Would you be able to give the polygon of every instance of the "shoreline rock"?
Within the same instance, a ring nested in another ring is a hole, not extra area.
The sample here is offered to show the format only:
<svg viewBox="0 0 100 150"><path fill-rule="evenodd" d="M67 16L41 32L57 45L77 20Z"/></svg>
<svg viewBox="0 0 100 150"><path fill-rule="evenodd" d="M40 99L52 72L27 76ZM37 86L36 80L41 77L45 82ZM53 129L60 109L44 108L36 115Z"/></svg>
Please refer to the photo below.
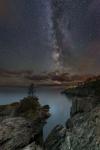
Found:
<svg viewBox="0 0 100 150"><path fill-rule="evenodd" d="M49 110L49 106L48 105L44 106L41 106L39 103L37 98L35 97L27 97L25 98L19 102L10 104L8 105L4 105L0 106L0 150L24 150L25 148L31 150L36 150L43 149L43 142L44 144L43 137L43 128L46 123L46 121L50 116ZM31 146L32 145L34 146Z"/></svg>

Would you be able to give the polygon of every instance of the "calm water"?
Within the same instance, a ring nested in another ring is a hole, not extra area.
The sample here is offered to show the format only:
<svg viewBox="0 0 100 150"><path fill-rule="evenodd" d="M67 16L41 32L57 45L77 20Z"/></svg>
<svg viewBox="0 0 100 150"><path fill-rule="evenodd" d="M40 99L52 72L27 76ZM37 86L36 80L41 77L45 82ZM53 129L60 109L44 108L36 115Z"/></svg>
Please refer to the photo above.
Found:
<svg viewBox="0 0 100 150"><path fill-rule="evenodd" d="M50 107L50 112L52 115L48 120L48 122L45 127L44 130L44 137L46 137L52 129L53 128L58 124L65 124L66 120L69 118L70 114L71 100L64 95L61 94L61 92L63 89L64 88L54 87L39 87L38 89L37 87L36 96L40 97L39 98L39 102L43 105L48 104ZM26 96L27 96L27 89L23 88L0 88L0 105L3 104L7 104L13 102L18 101L22 98Z"/></svg>

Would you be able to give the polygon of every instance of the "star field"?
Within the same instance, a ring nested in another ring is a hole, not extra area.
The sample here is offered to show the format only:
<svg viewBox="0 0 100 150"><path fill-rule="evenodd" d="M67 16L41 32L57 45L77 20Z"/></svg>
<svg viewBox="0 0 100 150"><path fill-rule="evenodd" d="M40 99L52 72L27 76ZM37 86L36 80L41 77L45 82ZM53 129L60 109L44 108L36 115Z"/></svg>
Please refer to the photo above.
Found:
<svg viewBox="0 0 100 150"><path fill-rule="evenodd" d="M78 0L32 0L29 1L27 0L1 0L0 3L0 68L10 70L32 70L38 73L38 72L59 70L65 71L71 73L91 73L96 74L100 73L100 68L99 70L100 62L99 60L100 58L100 0L86 0L82 1Z"/></svg>

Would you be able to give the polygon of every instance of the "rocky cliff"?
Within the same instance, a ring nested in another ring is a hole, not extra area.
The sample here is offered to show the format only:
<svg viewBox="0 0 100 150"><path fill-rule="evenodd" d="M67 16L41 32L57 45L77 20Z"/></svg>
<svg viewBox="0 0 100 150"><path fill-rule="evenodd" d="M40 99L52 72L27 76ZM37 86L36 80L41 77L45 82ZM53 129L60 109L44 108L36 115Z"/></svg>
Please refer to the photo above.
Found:
<svg viewBox="0 0 100 150"><path fill-rule="evenodd" d="M94 80L96 81L89 82L76 88L66 90L65 93L72 97L73 101L72 103L71 116L67 122L66 123L66 128L60 125L56 126L48 137L45 142L45 146L47 150L51 150L49 149L56 150L100 150L100 80Z"/></svg>
<svg viewBox="0 0 100 150"><path fill-rule="evenodd" d="M46 120L50 115L49 111L49 107L48 105L44 106L41 107L36 97L29 97L25 98L19 102L8 105L0 106L0 150L100 150L100 80L96 80L94 81L85 83L84 85L81 85L76 88L68 89L65 93L72 97L72 102L71 115L69 119L68 119L64 128L62 125L57 125L51 132L48 136L44 143L43 139L43 128L46 122Z"/></svg>
<svg viewBox="0 0 100 150"><path fill-rule="evenodd" d="M0 106L0 150L39 150L43 149L43 128L46 122L46 120L50 115L49 111L49 107L48 105L44 106L40 106L40 105L37 98L35 97L29 97L25 98L19 102L7 105Z"/></svg>

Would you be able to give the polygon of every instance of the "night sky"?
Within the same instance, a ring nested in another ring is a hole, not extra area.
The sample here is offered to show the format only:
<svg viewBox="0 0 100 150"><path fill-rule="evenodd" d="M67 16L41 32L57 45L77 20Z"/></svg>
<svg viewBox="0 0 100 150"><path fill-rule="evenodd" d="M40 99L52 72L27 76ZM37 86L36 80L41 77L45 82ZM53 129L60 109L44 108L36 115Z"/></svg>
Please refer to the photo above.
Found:
<svg viewBox="0 0 100 150"><path fill-rule="evenodd" d="M48 71L48 72L56 70L65 71L71 73L91 73L95 74L100 73L100 12L100 0L0 0L0 68L10 70L32 70L37 73L40 72Z"/></svg>

